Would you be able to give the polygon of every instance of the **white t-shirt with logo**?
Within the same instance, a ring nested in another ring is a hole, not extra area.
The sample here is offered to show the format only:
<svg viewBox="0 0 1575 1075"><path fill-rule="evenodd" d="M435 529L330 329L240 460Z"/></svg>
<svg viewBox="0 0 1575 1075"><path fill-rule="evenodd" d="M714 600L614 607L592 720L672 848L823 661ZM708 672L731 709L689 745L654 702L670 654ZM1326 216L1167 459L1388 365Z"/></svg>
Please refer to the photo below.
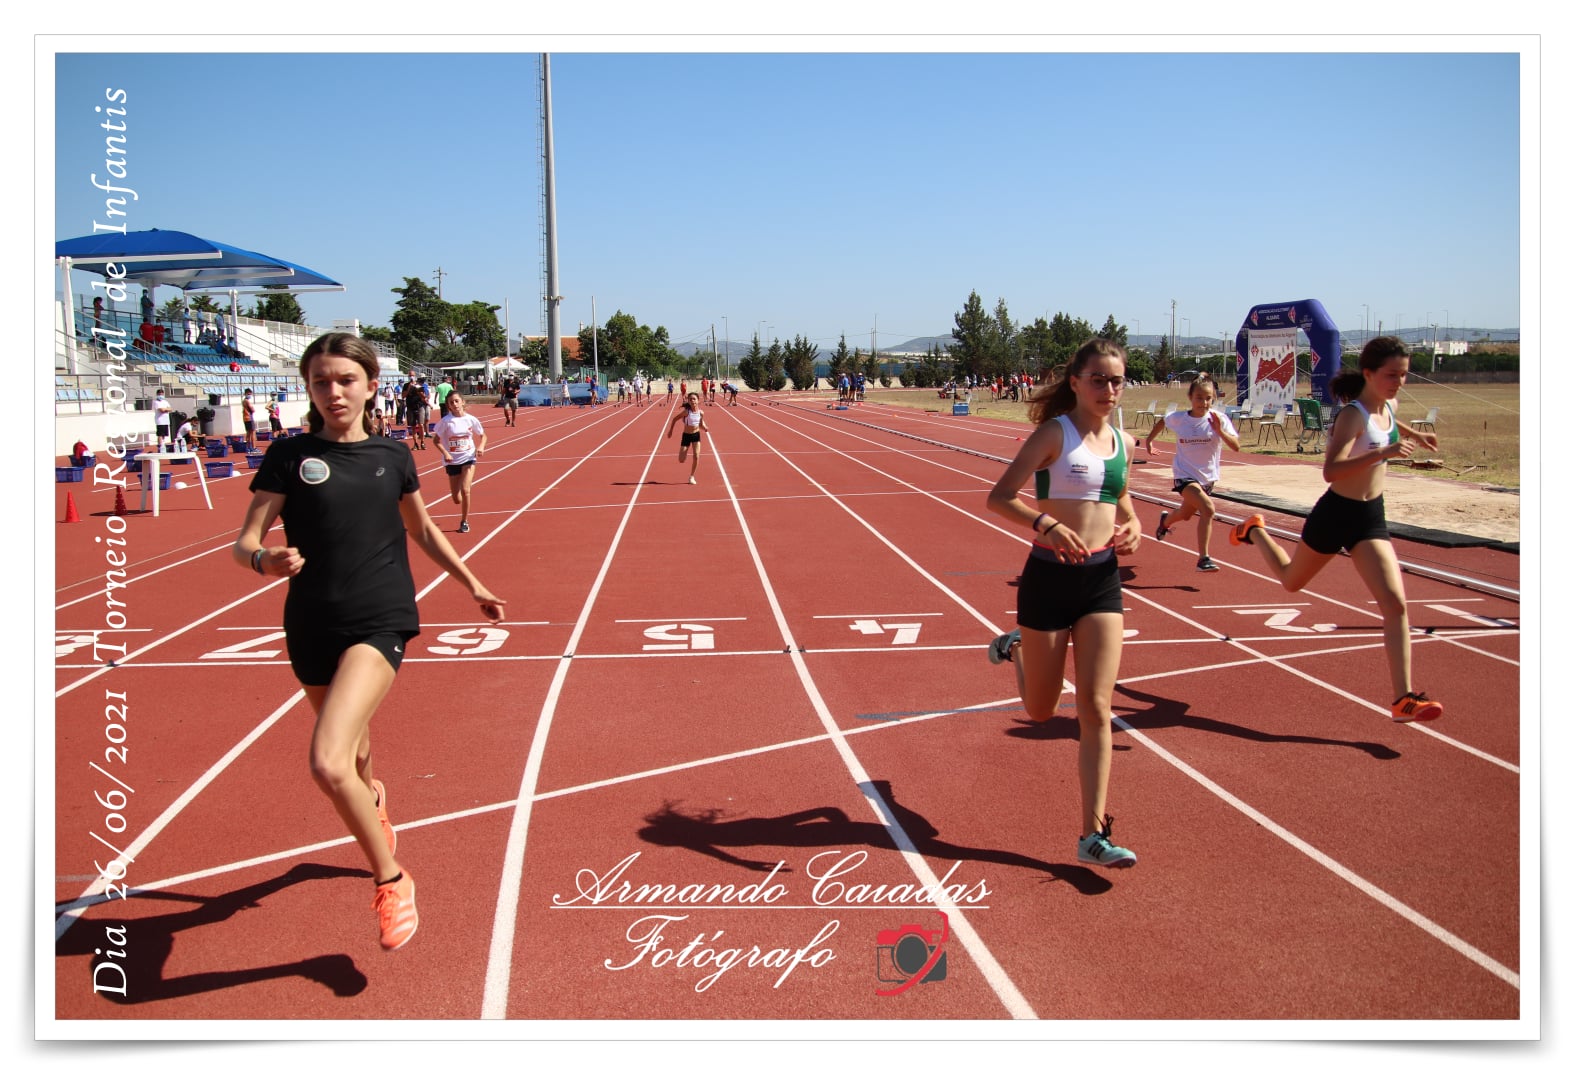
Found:
<svg viewBox="0 0 1575 1075"><path fill-rule="evenodd" d="M475 437L484 434L482 423L472 415L457 416L450 414L443 417L437 424L433 436L452 457L449 465L458 465L475 460Z"/></svg>
<svg viewBox="0 0 1575 1075"><path fill-rule="evenodd" d="M1191 479L1205 485L1218 481L1220 474L1219 464L1223 442L1219 433L1214 430L1208 413L1201 417L1193 417L1188 411L1178 410L1165 416L1164 423L1177 437L1178 445L1172 471L1175 479ZM1226 415L1220 414L1221 431L1237 436L1235 428Z"/></svg>

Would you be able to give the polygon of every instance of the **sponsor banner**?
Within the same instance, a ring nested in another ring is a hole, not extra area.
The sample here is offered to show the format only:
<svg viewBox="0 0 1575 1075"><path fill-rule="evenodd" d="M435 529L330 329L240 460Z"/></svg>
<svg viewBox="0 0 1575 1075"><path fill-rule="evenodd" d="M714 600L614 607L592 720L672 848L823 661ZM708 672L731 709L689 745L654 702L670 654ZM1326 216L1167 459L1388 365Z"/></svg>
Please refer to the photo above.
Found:
<svg viewBox="0 0 1575 1075"><path fill-rule="evenodd" d="M1249 330L1247 344L1249 387L1248 405L1255 407L1265 403L1281 409L1289 409L1294 403L1297 330L1293 329L1275 331Z"/></svg>

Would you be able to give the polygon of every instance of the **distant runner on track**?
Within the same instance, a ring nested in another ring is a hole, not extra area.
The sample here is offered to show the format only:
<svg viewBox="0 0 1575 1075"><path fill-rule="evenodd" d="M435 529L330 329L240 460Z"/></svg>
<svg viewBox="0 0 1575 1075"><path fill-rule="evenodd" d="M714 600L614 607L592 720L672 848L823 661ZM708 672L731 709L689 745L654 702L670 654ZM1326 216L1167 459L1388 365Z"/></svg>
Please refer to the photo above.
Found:
<svg viewBox="0 0 1575 1075"><path fill-rule="evenodd" d="M689 393L685 396L684 407L676 413L670 422L666 436L670 439L675 428L682 422L684 428L677 460L682 464L688 457L691 446L694 452L688 484L697 484L696 473L698 466L703 433L709 432L700 407L700 398L698 393Z"/></svg>

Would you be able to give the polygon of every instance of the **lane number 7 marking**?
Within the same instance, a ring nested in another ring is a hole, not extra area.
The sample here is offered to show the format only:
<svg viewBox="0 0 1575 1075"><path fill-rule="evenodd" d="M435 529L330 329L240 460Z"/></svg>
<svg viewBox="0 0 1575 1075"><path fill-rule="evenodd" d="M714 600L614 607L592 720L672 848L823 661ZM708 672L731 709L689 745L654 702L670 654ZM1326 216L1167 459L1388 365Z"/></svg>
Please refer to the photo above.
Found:
<svg viewBox="0 0 1575 1075"><path fill-rule="evenodd" d="M889 630L895 632L891 645L910 645L916 643L920 633L921 623L882 623L869 619L859 619L850 624L850 629L866 635L880 635Z"/></svg>
<svg viewBox="0 0 1575 1075"><path fill-rule="evenodd" d="M1335 631L1337 625L1330 623L1313 624L1309 626L1295 626L1294 621L1301 615L1301 610L1293 608L1255 608L1251 609L1234 609L1237 614L1256 617L1267 613L1268 617L1265 621L1265 627L1291 633L1325 633Z"/></svg>

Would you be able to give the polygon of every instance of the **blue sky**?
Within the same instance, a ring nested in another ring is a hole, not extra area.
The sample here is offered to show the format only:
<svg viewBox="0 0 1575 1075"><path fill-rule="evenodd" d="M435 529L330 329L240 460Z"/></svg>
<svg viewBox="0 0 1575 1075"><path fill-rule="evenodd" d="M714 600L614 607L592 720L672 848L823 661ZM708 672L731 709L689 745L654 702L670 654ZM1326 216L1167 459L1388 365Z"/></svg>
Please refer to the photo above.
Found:
<svg viewBox="0 0 1575 1075"><path fill-rule="evenodd" d="M1108 313L1143 335L1169 331L1172 299L1178 335L1232 333L1254 303L1319 299L1343 329L1445 324L1507 329L1521 324L1520 57L1511 53L555 53L551 60L563 332L621 309L683 341L762 334L868 347L875 327L881 347L948 331L971 290L1023 322L1061 310L1100 325ZM542 332L536 54L59 54L55 58L55 238L87 234L103 202L87 176L103 172L99 104L106 86L127 90L130 226L185 230L289 259L344 282L346 292L302 297L312 323L348 317L386 326L403 276L441 279L445 299L508 304L513 332Z"/></svg>

